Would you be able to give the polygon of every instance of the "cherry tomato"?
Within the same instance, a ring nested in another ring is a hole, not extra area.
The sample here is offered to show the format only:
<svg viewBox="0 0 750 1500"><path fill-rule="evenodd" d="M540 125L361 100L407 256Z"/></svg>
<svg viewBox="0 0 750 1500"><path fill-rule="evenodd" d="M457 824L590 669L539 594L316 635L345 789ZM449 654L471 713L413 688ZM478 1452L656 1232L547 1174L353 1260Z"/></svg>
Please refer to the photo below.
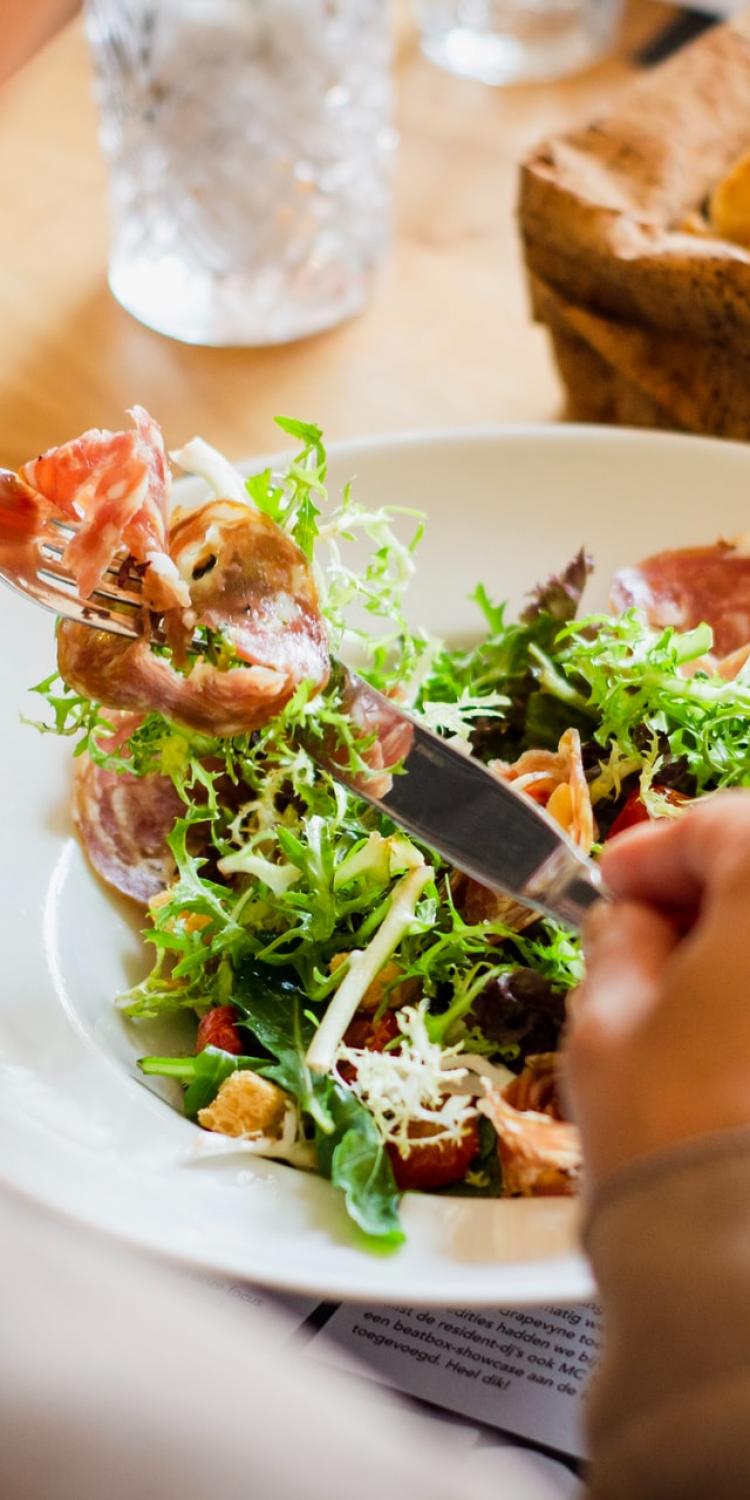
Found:
<svg viewBox="0 0 750 1500"><path fill-rule="evenodd" d="M432 1141L428 1139L435 1129L427 1122L414 1122L410 1127L409 1133L414 1143L407 1157L402 1157L395 1145L389 1144L387 1148L397 1186L402 1190L428 1190L448 1186L462 1180L479 1149L480 1142L477 1120L471 1120L460 1140L444 1140Z"/></svg>
<svg viewBox="0 0 750 1500"><path fill-rule="evenodd" d="M401 1034L394 1010L387 1010L378 1021L371 1013L357 1012L345 1032L344 1043L351 1048L379 1052L384 1051L388 1044ZM356 1066L351 1063L341 1063L338 1067L338 1071L343 1080L349 1084L356 1075Z"/></svg>
<svg viewBox="0 0 750 1500"><path fill-rule="evenodd" d="M629 828L646 821L652 821L651 816L640 797L639 789L636 788L630 793L612 825L608 835L608 839L615 837ZM655 789L663 799L673 806L683 805L691 800L683 793L668 787L656 787Z"/></svg>
<svg viewBox="0 0 750 1500"><path fill-rule="evenodd" d="M242 1055L243 1047L235 1021L235 1011L232 1005L224 1005L213 1008L204 1015L198 1024L195 1052L200 1053L209 1045L236 1055Z"/></svg>

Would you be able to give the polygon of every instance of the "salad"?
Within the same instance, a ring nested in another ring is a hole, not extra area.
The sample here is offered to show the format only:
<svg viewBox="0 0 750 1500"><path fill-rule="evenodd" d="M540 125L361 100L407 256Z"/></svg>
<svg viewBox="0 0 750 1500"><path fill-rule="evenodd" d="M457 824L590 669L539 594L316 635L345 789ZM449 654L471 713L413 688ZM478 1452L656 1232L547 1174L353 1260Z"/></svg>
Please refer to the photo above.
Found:
<svg viewBox="0 0 750 1500"><path fill-rule="evenodd" d="M328 496L323 436L315 425L278 419L299 449L282 473L265 471L245 479L200 438L170 456L176 468L202 478L208 498L189 504L171 496L171 472L159 428L139 407L131 431L91 432L24 465L10 483L26 507L28 542L43 515L63 516L73 527L63 562L93 601L114 573L143 600L143 633L133 640L63 620L57 627L57 670L35 688L49 709L39 728L74 740L73 820L97 874L142 906L151 971L115 1003L136 1023L183 1012L195 1022L192 1050L140 1059L142 1075L175 1081L186 1117L241 1149L328 1177L359 1232L388 1248L403 1240L398 1204L403 1190L502 1197L575 1192L580 1169L579 1139L559 1093L558 1056L568 993L583 977L579 941L566 930L456 871L319 767L314 747L333 742L361 774L382 774L376 741L348 718L334 659L352 655L365 678L543 806L587 854L635 820L683 816L694 797L750 780L750 561L739 542L664 553L617 575L610 614L577 616L592 562L583 550L533 592L517 620L478 583L476 645L458 650L409 625L404 597L416 564L423 517L395 505L369 510L348 485L341 496Z"/></svg>

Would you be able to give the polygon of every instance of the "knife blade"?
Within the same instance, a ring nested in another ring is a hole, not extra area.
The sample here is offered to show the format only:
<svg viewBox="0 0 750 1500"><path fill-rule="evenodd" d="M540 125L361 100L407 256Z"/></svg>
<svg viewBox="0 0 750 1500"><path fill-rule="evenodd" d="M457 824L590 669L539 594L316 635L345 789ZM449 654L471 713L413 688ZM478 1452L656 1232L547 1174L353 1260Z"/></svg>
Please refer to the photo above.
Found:
<svg viewBox="0 0 750 1500"><path fill-rule="evenodd" d="M334 682L341 694L342 707L363 742L372 741L365 753L368 769L354 768L349 755L334 741L308 740L308 748L316 761L346 786L468 876L576 930L590 908L607 895L598 867L575 846L550 816L534 802L488 771L481 763L446 742L338 661L334 666Z"/></svg>

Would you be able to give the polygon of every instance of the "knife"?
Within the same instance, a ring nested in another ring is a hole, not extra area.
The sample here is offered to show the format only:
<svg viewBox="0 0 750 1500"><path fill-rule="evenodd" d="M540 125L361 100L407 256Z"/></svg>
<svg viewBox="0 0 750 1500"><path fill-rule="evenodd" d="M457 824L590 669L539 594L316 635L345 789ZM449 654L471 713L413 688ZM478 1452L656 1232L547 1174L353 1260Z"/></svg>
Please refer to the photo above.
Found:
<svg viewBox="0 0 750 1500"><path fill-rule="evenodd" d="M589 909L607 895L598 867L574 845L550 816L533 801L487 770L482 764L445 741L338 661L334 666L334 682L341 692L341 707L369 748L362 753L369 768L354 768L347 752L336 742L309 738L306 745L318 763L354 792L468 876L577 931Z"/></svg>

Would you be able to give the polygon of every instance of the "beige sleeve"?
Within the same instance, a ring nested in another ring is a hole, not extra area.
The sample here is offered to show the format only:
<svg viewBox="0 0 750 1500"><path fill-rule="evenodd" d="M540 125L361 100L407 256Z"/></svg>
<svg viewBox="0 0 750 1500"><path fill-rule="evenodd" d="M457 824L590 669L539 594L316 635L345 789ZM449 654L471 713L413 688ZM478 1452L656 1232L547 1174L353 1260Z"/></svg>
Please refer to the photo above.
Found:
<svg viewBox="0 0 750 1500"><path fill-rule="evenodd" d="M599 1285L604 1318L604 1353L590 1396L588 1417L592 1466L589 1500L731 1500L750 1493L750 1130L728 1131L656 1155L613 1178L595 1198L587 1220L586 1243Z"/></svg>

